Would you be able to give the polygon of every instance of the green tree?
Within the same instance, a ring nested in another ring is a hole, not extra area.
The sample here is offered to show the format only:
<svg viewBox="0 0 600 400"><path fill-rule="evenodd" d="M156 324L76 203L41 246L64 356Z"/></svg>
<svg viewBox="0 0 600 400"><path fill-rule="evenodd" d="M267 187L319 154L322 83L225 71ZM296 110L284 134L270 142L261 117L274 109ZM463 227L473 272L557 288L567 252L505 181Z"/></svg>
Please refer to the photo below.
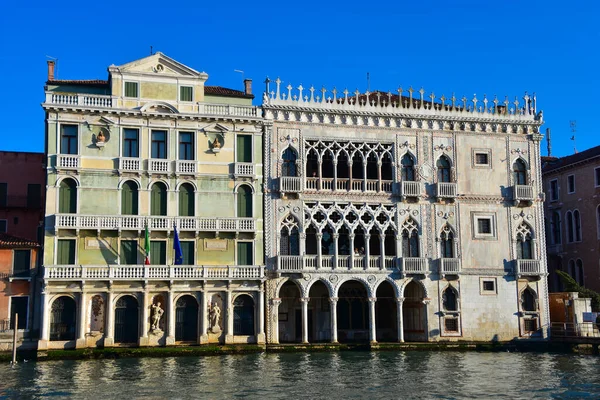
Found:
<svg viewBox="0 0 600 400"><path fill-rule="evenodd" d="M556 271L560 278L563 284L564 291L569 292L578 292L580 298L592 298L591 305L593 311L600 311L600 295L596 292L581 286L567 273L563 271Z"/></svg>

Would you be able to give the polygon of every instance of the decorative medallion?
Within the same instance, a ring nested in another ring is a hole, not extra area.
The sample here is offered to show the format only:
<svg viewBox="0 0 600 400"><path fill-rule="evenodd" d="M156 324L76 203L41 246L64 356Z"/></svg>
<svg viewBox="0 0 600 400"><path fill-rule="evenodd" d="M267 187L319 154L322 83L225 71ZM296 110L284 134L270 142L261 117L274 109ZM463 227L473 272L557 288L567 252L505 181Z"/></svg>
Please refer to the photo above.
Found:
<svg viewBox="0 0 600 400"><path fill-rule="evenodd" d="M338 282L339 279L337 275L330 275L329 277L329 281L334 284Z"/></svg>
<svg viewBox="0 0 600 400"><path fill-rule="evenodd" d="M307 281L311 280L312 276L310 274L306 273L304 275L303 273L303 278L306 282Z"/></svg>
<svg viewBox="0 0 600 400"><path fill-rule="evenodd" d="M374 275L370 275L367 277L367 281L371 284L372 284L376 281L376 277Z"/></svg>

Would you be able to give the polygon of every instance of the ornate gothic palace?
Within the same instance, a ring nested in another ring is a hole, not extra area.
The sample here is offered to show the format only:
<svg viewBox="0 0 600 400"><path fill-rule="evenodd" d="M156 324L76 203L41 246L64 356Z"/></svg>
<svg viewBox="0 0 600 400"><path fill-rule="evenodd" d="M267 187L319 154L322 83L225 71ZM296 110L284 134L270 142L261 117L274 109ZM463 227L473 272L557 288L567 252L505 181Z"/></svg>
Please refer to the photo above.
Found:
<svg viewBox="0 0 600 400"><path fill-rule="evenodd" d="M525 95L522 101L440 98L411 89L390 93L350 93L285 86L278 80L268 81L263 100L266 187L265 204L267 287L267 339L268 343L301 342L394 341L501 340L542 335L542 327L548 323L548 311L540 156L542 113L536 111L536 98Z"/></svg>

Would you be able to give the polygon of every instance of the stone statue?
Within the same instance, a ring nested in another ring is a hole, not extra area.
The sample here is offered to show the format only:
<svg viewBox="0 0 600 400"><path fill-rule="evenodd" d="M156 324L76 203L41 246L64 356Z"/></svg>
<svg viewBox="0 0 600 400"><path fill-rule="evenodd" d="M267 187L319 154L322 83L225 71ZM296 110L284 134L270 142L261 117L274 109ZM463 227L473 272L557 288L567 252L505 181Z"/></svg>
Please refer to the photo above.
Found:
<svg viewBox="0 0 600 400"><path fill-rule="evenodd" d="M97 136L96 139L97 142L100 143L104 143L106 139L105 136L102 131L100 131Z"/></svg>
<svg viewBox="0 0 600 400"><path fill-rule="evenodd" d="M219 325L221 311L217 303L212 303L212 305L210 309L210 322L211 332L214 333L218 333L222 330L221 329Z"/></svg>
<svg viewBox="0 0 600 400"><path fill-rule="evenodd" d="M153 331L158 330L160 330L159 323L164 311L160 306L162 304L159 302L155 303L157 304L152 305L152 324L151 328Z"/></svg>
<svg viewBox="0 0 600 400"><path fill-rule="evenodd" d="M213 142L212 143L212 148L215 149L219 149L221 148L221 144L219 140L217 139L219 138L215 138Z"/></svg>

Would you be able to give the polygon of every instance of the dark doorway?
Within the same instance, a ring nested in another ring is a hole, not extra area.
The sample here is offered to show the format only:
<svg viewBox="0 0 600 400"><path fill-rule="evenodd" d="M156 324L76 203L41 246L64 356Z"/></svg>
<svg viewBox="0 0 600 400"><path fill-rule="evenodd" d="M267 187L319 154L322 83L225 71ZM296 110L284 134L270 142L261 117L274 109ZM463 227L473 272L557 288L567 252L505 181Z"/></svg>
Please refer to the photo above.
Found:
<svg viewBox="0 0 600 400"><path fill-rule="evenodd" d="M176 305L176 318L175 341L196 342L198 338L198 304L195 298L190 295L184 295L177 300Z"/></svg>
<svg viewBox="0 0 600 400"><path fill-rule="evenodd" d="M115 343L137 343L139 336L139 319L138 317L139 313L137 300L133 296L126 295L118 299L115 309Z"/></svg>
<svg viewBox="0 0 600 400"><path fill-rule="evenodd" d="M59 341L74 340L76 335L76 304L74 299L66 296L61 296L52 303L50 319L50 340Z"/></svg>

